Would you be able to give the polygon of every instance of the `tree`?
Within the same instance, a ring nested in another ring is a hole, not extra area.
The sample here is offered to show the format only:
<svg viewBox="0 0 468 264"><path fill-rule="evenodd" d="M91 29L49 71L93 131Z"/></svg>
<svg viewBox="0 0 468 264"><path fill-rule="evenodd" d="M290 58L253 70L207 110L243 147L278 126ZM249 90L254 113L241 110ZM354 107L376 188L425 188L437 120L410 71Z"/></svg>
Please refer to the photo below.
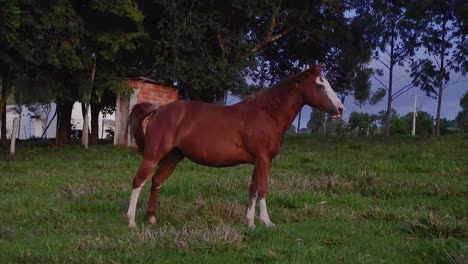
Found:
<svg viewBox="0 0 468 264"><path fill-rule="evenodd" d="M463 94L463 95L460 99L460 100L459 104L462 109L463 112L468 112L468 91Z"/></svg>
<svg viewBox="0 0 468 264"><path fill-rule="evenodd" d="M398 116L397 117L393 117L391 120L391 125L390 130L391 134L397 134L406 135L411 133L411 126L409 122L405 118Z"/></svg>
<svg viewBox="0 0 468 264"><path fill-rule="evenodd" d="M148 56L142 56L149 50L142 45L147 45L148 41L143 41L146 35L142 30L142 23L143 17L135 2L131 0L117 1L70 1L50 1L46 2L26 1L20 4L16 0L18 11L26 21L31 21L22 32L27 32L26 37L18 39L19 47L23 46L28 43L34 43L33 47L26 52L17 52L28 55L30 67L24 67L16 77L27 81L20 93L24 94L49 95L48 101L53 99L57 104L57 115L58 125L56 143L62 144L70 141L71 114L74 101L91 102L92 130L91 143L96 143L98 134L98 115L103 108L110 109L115 102L115 93L128 92L129 87L124 78L139 76L144 68L148 68ZM96 81L92 87L90 84L91 66L93 62L92 54L96 55L98 62L98 69ZM134 56L137 49L140 56ZM23 58L16 55L15 58Z"/></svg>
<svg viewBox="0 0 468 264"><path fill-rule="evenodd" d="M344 15L350 7L346 2L336 1L295 1L293 2L285 2L283 11L286 15L286 28L290 27L294 29L283 37L263 49L258 55L268 66L268 73L270 77L270 83L277 82L291 74L302 70L303 65L311 64L316 61L324 63L324 69L325 75L336 91L342 96L342 100L353 91L352 80L358 65L369 61L371 52L369 43L364 37L364 29L366 25L356 18L348 18Z"/></svg>
<svg viewBox="0 0 468 264"><path fill-rule="evenodd" d="M0 102L0 108L1 128L1 145L6 145L7 141L6 134L6 107L7 99L11 91L11 85L9 82L9 78L5 73L2 77L1 91Z"/></svg>
<svg viewBox="0 0 468 264"><path fill-rule="evenodd" d="M325 128L326 114L314 108L312 108L312 111L310 115L310 118L307 124L307 128L309 128L312 133L319 132L323 133L325 132Z"/></svg>
<svg viewBox="0 0 468 264"><path fill-rule="evenodd" d="M462 109L458 114L456 118L455 119L460 129L461 129L466 132L468 132L468 91L464 93L464 94L460 100L460 105Z"/></svg>
<svg viewBox="0 0 468 264"><path fill-rule="evenodd" d="M228 89L233 91L247 87L242 72L249 62L248 50L249 46L243 38L244 34L248 31L249 13L254 11L249 10L243 0L238 3L215 1L195 1L177 0L175 1L157 1L140 4L145 17L144 25L153 43L154 59L155 61L148 74L154 79L173 84L177 83L181 96L187 99L207 101L207 102L224 101L224 93Z"/></svg>
<svg viewBox="0 0 468 264"><path fill-rule="evenodd" d="M429 113L422 111L417 111L416 120L416 135L428 135L432 134L433 128L433 118ZM413 116L414 114L415 113L411 112L402 117L406 122L408 126L408 127L412 128L413 124Z"/></svg>
<svg viewBox="0 0 468 264"><path fill-rule="evenodd" d="M291 125L285 132L286 135L295 135L296 133L296 129L295 125L291 124Z"/></svg>
<svg viewBox="0 0 468 264"><path fill-rule="evenodd" d="M461 129L457 130L458 126L456 119L450 120L446 118L441 118L440 123L440 133L442 134L446 134L459 131L463 131Z"/></svg>
<svg viewBox="0 0 468 264"><path fill-rule="evenodd" d="M42 94L45 89L50 90L54 97L64 100L68 98L72 73L78 72L84 67L80 57L80 39L83 33L82 22L76 15L72 7L68 1L35 1L17 0L8 2L19 16L14 42L9 49L8 56L0 56L4 63L2 63L4 69L8 69L8 74L12 83L19 78L31 80L29 88L31 93ZM60 114L61 120L69 121L70 117ZM70 115L73 102L69 102L68 106ZM64 107L59 101L58 106L59 110ZM18 64L22 67L14 67Z"/></svg>
<svg viewBox="0 0 468 264"><path fill-rule="evenodd" d="M370 50L365 48L360 38L360 25L349 21L344 14L347 7L341 3L328 1L297 1L293 2L264 0L260 1L196 1L179 0L175 1L157 1L140 5L145 17L145 28L153 40L156 57L151 73L155 79L175 83L179 86L182 97L210 102L221 102L227 89L236 94L244 94L251 88L268 86L281 80L287 76L302 70L304 65L311 64L317 60L324 63L330 76L327 76L332 83L339 83L344 92L349 88L350 76L357 64L368 61L370 56ZM246 75L250 82L246 83Z"/></svg>
<svg viewBox="0 0 468 264"><path fill-rule="evenodd" d="M370 116L368 113L356 112L352 112L350 115L348 122L348 126L351 131L357 129L358 136L359 135L367 135L367 137L370 133L370 129L371 123Z"/></svg>
<svg viewBox="0 0 468 264"><path fill-rule="evenodd" d="M370 81L371 73L372 75L372 69L360 67L357 71L355 77L353 81L354 89L354 98L356 103L359 107L361 109L371 95L371 89L372 85Z"/></svg>
<svg viewBox="0 0 468 264"><path fill-rule="evenodd" d="M19 70L27 65L26 61L31 59L31 53L34 49L33 42L28 41L31 32L27 30L34 21L22 12L20 5L24 5L28 6L28 3L23 1L8 1L2 0L0 3L1 7L0 12L0 78L2 79L0 97L1 138L1 144L6 145L6 105L7 99L12 91L12 87L15 76Z"/></svg>
<svg viewBox="0 0 468 264"><path fill-rule="evenodd" d="M443 93L446 88L456 83L466 81L463 77L451 82L450 72L460 73L464 77L468 68L468 45L466 41L466 29L464 24L466 19L467 8L465 1L453 0L447 0L441 1L429 0L424 2L424 5L417 7L416 17L424 22L424 31L421 32L422 48L427 56L427 58L413 60L411 70L411 75L414 85L431 94L437 94L438 99L435 132L436 137L440 135L440 125Z"/></svg>
<svg viewBox="0 0 468 264"><path fill-rule="evenodd" d="M382 110L378 112L377 117L377 122L380 126L384 127L386 123L387 117L387 112L386 110ZM395 109L392 108L391 111L391 119L396 118L398 118L398 115Z"/></svg>
<svg viewBox="0 0 468 264"><path fill-rule="evenodd" d="M83 86L84 92L80 100L84 103L90 103L91 121L91 132L88 144L97 144L99 123L99 113L105 108L108 114L115 109L116 94L128 93L130 89L125 77L140 77L151 65L150 59L153 55L149 46L148 34L144 32L143 21L143 14L134 0L112 1L99 0L90 2L72 1L73 7L77 14L84 21L85 33L81 41L81 48L88 51L83 56L83 60L87 60L88 67L84 71L85 82ZM93 68L91 59L95 60L95 81L90 83Z"/></svg>
<svg viewBox="0 0 468 264"><path fill-rule="evenodd" d="M374 59L380 62L386 70L389 78L387 84L381 81L377 75L382 76L384 71L379 70L374 77L386 91L387 95L387 106L384 132L386 136L390 135L391 116L392 104L395 99L413 87L411 83L403 86L396 91L393 86L394 82L394 71L396 66L403 66L405 61L414 54L417 44L418 27L409 17L408 9L412 2L402 1L394 1L375 0L371 1L358 1L355 5L355 10L358 17L368 26L367 37L371 40L373 47L375 47Z"/></svg>
<svg viewBox="0 0 468 264"><path fill-rule="evenodd" d="M356 74L353 80L354 92L354 98L356 103L362 111L362 106L368 102L372 105L374 105L381 101L386 94L386 89L382 88L377 89L374 93L371 93L372 82L370 82L370 78L374 71L369 68L365 68L361 66L358 69L355 74Z"/></svg>

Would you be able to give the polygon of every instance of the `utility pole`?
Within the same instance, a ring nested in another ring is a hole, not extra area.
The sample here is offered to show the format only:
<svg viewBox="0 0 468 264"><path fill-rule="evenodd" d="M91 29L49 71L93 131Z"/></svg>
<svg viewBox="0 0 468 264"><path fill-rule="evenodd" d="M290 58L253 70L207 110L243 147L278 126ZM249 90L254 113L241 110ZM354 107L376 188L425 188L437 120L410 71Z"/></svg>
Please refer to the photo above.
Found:
<svg viewBox="0 0 468 264"><path fill-rule="evenodd" d="M413 124L412 135L415 136L416 130L416 124L417 108L417 97L421 96L420 95L412 94L410 95L414 96L414 107Z"/></svg>

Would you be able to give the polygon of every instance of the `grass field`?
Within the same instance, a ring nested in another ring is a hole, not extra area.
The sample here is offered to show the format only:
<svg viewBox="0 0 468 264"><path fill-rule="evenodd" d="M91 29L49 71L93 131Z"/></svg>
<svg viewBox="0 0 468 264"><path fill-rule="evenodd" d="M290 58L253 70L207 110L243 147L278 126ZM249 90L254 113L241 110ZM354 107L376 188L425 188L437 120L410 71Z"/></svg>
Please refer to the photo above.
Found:
<svg viewBox="0 0 468 264"><path fill-rule="evenodd" d="M280 154L275 160L270 177L270 190L268 201L270 216L278 226L266 229L257 218L255 231L248 229L244 223L252 166L246 165L223 169L217 169L198 166L187 160L182 163L161 190L157 226L148 226L145 221L145 213L149 190L147 185L142 193L137 211L138 231L128 230L125 216L131 190L130 182L142 158L133 150L105 145L93 147L86 151L77 145L62 147L20 145L16 161L6 161L6 154L0 156L0 238L0 263L28 262L35 263L65 262L70 263L262 263L468 263L468 203L468 139L461 136L444 137L437 140L422 138L359 138L313 137L287 138Z"/></svg>

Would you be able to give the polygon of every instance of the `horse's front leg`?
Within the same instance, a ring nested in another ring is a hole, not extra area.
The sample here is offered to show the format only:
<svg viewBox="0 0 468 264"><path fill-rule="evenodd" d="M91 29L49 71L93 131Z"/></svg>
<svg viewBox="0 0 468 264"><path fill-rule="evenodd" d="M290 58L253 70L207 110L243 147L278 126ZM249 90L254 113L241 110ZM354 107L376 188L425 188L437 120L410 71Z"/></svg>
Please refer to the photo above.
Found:
<svg viewBox="0 0 468 264"><path fill-rule="evenodd" d="M255 219L256 202L258 194L257 190L256 173L254 168L254 170L251 182L249 196L249 201L247 211L247 221L248 227L253 228L255 228L254 217Z"/></svg>
<svg viewBox="0 0 468 264"><path fill-rule="evenodd" d="M136 223L135 219L136 211L137 204L140 193L149 175L155 166L156 162L148 159L143 161L136 175L133 180L133 187L127 214L128 219L130 228L136 228Z"/></svg>
<svg viewBox="0 0 468 264"><path fill-rule="evenodd" d="M257 192L260 208L260 220L268 227L276 226L270 219L267 209L266 203L266 199L268 188L268 179L269 173L271 166L271 158L267 157L263 157L256 160L255 163L254 173L256 178Z"/></svg>

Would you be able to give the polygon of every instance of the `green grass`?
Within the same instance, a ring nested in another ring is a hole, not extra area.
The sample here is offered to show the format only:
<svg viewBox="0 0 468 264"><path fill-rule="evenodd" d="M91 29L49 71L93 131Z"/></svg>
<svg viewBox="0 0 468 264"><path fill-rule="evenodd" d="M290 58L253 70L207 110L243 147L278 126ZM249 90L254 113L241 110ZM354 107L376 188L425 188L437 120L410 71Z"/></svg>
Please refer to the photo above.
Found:
<svg viewBox="0 0 468 264"><path fill-rule="evenodd" d="M142 193L137 211L138 231L128 230L125 216L131 191L131 180L141 160L134 150L102 145L85 150L77 145L63 147L19 145L16 161L7 161L7 156L2 154L0 164L0 263L30 262L35 263L67 262L72 263L143 263L250 263L254 262L297 263L468 263L467 197L468 193L468 141L459 135L437 139L398 137L387 139L381 138L309 137L287 138L280 155L276 158L271 172L268 204L271 218L278 226L266 229L256 218L256 230L248 230L244 222L252 166L246 165L223 169L207 168L183 161L161 190L157 226L148 226L144 220L149 190L147 185Z"/></svg>

